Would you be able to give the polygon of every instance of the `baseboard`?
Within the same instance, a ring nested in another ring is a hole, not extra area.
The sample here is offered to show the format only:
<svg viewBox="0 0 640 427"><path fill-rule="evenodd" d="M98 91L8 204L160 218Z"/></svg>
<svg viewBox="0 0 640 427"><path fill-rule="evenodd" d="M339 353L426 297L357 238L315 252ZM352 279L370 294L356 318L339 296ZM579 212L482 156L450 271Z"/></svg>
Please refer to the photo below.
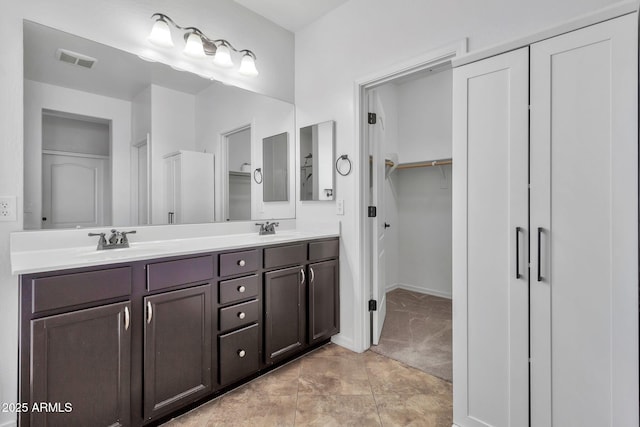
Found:
<svg viewBox="0 0 640 427"><path fill-rule="evenodd" d="M452 293L447 293L440 291L408 284L397 283L386 288L386 293L396 289L404 289L410 291L444 298L448 299L452 299Z"/></svg>
<svg viewBox="0 0 640 427"><path fill-rule="evenodd" d="M354 345L354 343L352 339L345 338L342 334L334 335L331 339L332 343L336 344L349 350L357 353L361 353L362 351L357 348L358 347Z"/></svg>

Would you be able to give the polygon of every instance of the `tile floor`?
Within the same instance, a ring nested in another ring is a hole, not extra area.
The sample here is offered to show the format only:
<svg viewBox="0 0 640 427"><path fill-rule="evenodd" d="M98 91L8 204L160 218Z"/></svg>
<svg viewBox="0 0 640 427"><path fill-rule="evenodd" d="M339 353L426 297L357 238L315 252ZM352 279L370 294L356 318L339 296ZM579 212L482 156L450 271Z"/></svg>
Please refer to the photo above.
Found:
<svg viewBox="0 0 640 427"><path fill-rule="evenodd" d="M257 379L190 412L165 424L165 427L236 426L417 426L450 427L452 423L452 385L448 382L373 352L355 353L333 344L329 344Z"/></svg>
<svg viewBox="0 0 640 427"><path fill-rule="evenodd" d="M372 351L399 361L450 382L452 381L452 301L448 299L419 293L401 289L396 289L387 293L386 303L387 311L379 345L372 347Z"/></svg>

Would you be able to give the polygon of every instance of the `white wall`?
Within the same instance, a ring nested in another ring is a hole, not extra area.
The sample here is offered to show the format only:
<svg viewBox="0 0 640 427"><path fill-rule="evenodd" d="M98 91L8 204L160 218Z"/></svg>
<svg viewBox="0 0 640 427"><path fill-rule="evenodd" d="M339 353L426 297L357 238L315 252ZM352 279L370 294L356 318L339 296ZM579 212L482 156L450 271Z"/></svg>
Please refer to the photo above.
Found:
<svg viewBox="0 0 640 427"><path fill-rule="evenodd" d="M231 0L219 0L214 3L204 0L186 0L178 2L147 0L58 0L54 2L46 0L7 0L2 3L0 18L0 38L3 42L0 52L4 62L0 69L0 195L18 196L18 222L0 222L0 326L0 402L17 402L18 280L9 273L9 233L23 229L23 99L22 20L27 19L138 54L144 54L149 48L145 41L152 24L149 16L154 12L164 12L186 25L196 25L212 37L224 37L241 47L253 49L258 57L257 65L261 74L256 78L240 77L225 71L216 71L219 79L231 84L235 83L256 91L291 101L293 97L293 34L247 10ZM0 413L0 426L14 422L17 415L9 413Z"/></svg>
<svg viewBox="0 0 640 427"><path fill-rule="evenodd" d="M476 50L529 34L582 14L613 4L615 0L542 0L535 2L520 0L492 0L481 2L470 0L447 1L425 0L351 0L296 33L295 60L295 88L296 118L300 125L334 119L337 125L337 155L348 154L353 160L359 141L355 141L354 94L354 81L389 68L400 61L405 61L460 39L468 38L470 50ZM297 203L297 217L303 220L335 218L341 220L342 228L340 279L341 291L341 332L335 341L352 349L361 351L366 348L368 314L353 307L364 307L369 295L365 295L359 268L360 258L356 220L358 215L357 178L362 165L355 163L353 173L346 177L337 176L336 197L344 200L344 217L335 216L335 203Z"/></svg>
<svg viewBox="0 0 640 427"><path fill-rule="evenodd" d="M401 84L397 85L399 102L398 121L400 147L399 152L399 162L404 163L451 158L452 152L452 70L447 70Z"/></svg>
<svg viewBox="0 0 640 427"><path fill-rule="evenodd" d="M111 129L112 135L111 150L113 174L111 172L112 206L111 223L115 225L130 224L130 150L131 128L131 103L122 100L28 80L24 80L24 149L25 173L24 194L25 198L24 229L40 229L42 207L42 110L46 109L111 120Z"/></svg>

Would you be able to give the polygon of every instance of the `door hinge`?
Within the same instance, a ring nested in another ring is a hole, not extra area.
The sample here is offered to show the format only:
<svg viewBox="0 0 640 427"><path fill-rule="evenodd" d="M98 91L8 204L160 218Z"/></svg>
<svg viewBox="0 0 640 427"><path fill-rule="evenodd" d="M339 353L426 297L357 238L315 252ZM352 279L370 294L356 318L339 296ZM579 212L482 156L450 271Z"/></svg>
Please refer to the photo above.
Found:
<svg viewBox="0 0 640 427"><path fill-rule="evenodd" d="M369 300L368 305L369 311L377 311L377 301L372 299L373 300Z"/></svg>
<svg viewBox="0 0 640 427"><path fill-rule="evenodd" d="M376 206L368 206L368 217L371 218L376 217L377 215L377 210Z"/></svg>
<svg viewBox="0 0 640 427"><path fill-rule="evenodd" d="M369 112L368 115L368 124L376 124L377 120L377 116L376 113L373 113Z"/></svg>

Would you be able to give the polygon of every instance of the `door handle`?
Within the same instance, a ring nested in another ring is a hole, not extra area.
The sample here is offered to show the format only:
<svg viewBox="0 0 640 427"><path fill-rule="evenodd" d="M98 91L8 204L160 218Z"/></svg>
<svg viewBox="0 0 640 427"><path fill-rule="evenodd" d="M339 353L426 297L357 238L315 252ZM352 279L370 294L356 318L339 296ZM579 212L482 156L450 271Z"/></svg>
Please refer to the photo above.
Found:
<svg viewBox="0 0 640 427"><path fill-rule="evenodd" d="M306 279L304 269L300 269L300 270L302 277L300 284L304 284Z"/></svg>
<svg viewBox="0 0 640 427"><path fill-rule="evenodd" d="M312 267L309 268L311 277L310 278L310 283L312 284L314 283L315 275L314 271Z"/></svg>
<svg viewBox="0 0 640 427"><path fill-rule="evenodd" d="M124 328L126 332L129 328L130 324L130 314L128 306L125 306L124 311Z"/></svg>
<svg viewBox="0 0 640 427"><path fill-rule="evenodd" d="M537 281L541 283L544 279L541 274L541 265L542 261L541 256L541 236L543 232L543 228L538 226L537 231L537 255L538 259L537 272Z"/></svg>
<svg viewBox="0 0 640 427"><path fill-rule="evenodd" d="M153 316L153 310L152 305L150 301L147 301L147 323L150 324Z"/></svg>
<svg viewBox="0 0 640 427"><path fill-rule="evenodd" d="M520 244L519 239L520 233L523 229L520 227L516 227L516 279L520 279L522 277L520 273L519 266L520 262L520 249L519 251Z"/></svg>

